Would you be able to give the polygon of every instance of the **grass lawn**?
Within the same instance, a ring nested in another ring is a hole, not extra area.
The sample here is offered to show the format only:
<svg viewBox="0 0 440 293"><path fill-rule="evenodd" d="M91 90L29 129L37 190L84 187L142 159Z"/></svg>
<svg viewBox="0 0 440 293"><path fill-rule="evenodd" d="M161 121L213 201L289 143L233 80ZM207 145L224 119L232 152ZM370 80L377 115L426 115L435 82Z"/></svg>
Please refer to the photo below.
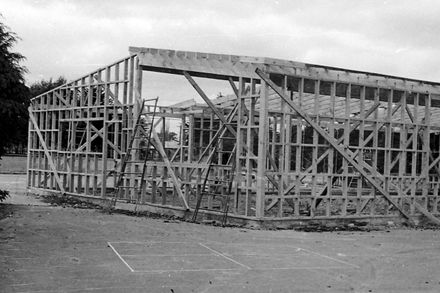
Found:
<svg viewBox="0 0 440 293"><path fill-rule="evenodd" d="M25 156L3 156L0 161L0 173L26 173L26 163L27 157Z"/></svg>

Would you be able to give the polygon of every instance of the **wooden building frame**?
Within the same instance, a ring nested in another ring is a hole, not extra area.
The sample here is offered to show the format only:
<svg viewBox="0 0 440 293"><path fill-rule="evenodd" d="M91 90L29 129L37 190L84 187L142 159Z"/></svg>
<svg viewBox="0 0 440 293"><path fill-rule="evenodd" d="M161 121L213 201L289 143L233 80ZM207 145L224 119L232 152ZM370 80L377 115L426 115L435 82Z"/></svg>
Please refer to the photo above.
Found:
<svg viewBox="0 0 440 293"><path fill-rule="evenodd" d="M275 59L131 47L130 56L32 99L29 109L29 131L27 185L30 190L72 195L101 200L115 199L117 203L131 203L142 209L177 211L190 214L201 212L206 216L273 224L280 226L309 221L354 220L386 220L399 217L410 222L423 215L439 225L440 151L440 83ZM183 75L206 104L179 105L153 108L149 103L143 106L142 75L144 71ZM193 77L224 80L230 83L232 96L210 100ZM181 119L178 149L166 149L166 124L168 119ZM134 137L136 120L141 115L153 125L149 146ZM122 159L130 153L132 158L118 187ZM145 176L140 176L144 159L147 167ZM135 147L129 148L132 137Z"/></svg>

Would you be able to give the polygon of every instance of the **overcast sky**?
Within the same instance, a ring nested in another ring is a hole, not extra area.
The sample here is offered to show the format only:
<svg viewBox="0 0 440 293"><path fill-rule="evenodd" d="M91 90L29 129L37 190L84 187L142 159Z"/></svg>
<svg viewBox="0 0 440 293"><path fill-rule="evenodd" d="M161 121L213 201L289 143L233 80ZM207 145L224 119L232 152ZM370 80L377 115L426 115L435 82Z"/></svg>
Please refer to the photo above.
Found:
<svg viewBox="0 0 440 293"><path fill-rule="evenodd" d="M14 49L28 58L24 63L29 71L26 77L28 83L62 75L69 79L77 78L91 71L128 55L128 46L134 46L278 58L436 81L440 81L440 1L381 1L327 0L323 1L225 0L220 1L198 0L171 1L161 0L94 0L47 0L1 0L0 12L3 16L2 21L22 39Z"/></svg>

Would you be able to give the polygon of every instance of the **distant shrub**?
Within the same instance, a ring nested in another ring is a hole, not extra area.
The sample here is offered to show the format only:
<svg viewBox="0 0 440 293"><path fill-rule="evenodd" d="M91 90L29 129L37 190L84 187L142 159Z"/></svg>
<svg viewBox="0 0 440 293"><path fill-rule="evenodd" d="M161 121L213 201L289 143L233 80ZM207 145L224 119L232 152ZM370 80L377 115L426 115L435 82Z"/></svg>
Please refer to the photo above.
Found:
<svg viewBox="0 0 440 293"><path fill-rule="evenodd" d="M0 189L0 202L4 201L5 199L9 197L9 191L3 190Z"/></svg>

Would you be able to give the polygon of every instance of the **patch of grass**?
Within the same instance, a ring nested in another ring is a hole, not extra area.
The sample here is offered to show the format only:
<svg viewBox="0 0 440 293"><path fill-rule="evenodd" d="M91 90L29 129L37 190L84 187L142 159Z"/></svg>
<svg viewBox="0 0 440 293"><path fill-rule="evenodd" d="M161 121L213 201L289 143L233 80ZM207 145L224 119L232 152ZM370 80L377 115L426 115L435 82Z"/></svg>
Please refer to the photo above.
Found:
<svg viewBox="0 0 440 293"><path fill-rule="evenodd" d="M421 216L420 221L417 226L418 229L425 230L439 230L440 228L440 226L439 226L431 221L431 220L424 216Z"/></svg>
<svg viewBox="0 0 440 293"><path fill-rule="evenodd" d="M184 219L180 217L172 215L167 215L145 211L132 211L120 209L116 209L112 210L112 213L128 215L129 216L142 217L146 217L156 219L162 219L166 221L164 222L177 222L184 221Z"/></svg>
<svg viewBox="0 0 440 293"><path fill-rule="evenodd" d="M303 227L299 227L294 229L294 230L304 232L328 232L349 231L354 231L363 232L378 231L382 230L386 227L381 228L377 226L373 227L369 225L363 225L355 224L357 225L347 224L341 224L333 226L326 225L314 224L310 223Z"/></svg>
<svg viewBox="0 0 440 293"><path fill-rule="evenodd" d="M44 202L48 203L54 206L70 207L84 209L102 209L102 207L98 205L95 204L82 201L74 197L68 195L64 196L56 194L49 194L51 195L46 195L42 196Z"/></svg>
<svg viewBox="0 0 440 293"><path fill-rule="evenodd" d="M0 204L0 220L11 216L14 212L18 209L17 206L15 206L11 204Z"/></svg>
<svg viewBox="0 0 440 293"><path fill-rule="evenodd" d="M26 173L26 163L27 157L25 156L2 156L1 158L0 173L11 174L19 174Z"/></svg>

